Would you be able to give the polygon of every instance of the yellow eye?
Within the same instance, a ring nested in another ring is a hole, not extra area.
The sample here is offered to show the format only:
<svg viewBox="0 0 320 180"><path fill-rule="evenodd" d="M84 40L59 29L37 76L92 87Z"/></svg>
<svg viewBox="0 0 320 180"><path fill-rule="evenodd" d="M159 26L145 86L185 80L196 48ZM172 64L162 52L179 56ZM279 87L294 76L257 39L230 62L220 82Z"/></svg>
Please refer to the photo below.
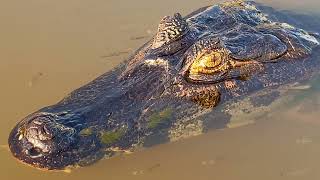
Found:
<svg viewBox="0 0 320 180"><path fill-rule="evenodd" d="M226 54L221 49L220 51L214 50L216 51L207 52L200 54L197 57L190 67L189 72L190 75L207 74L212 74L218 72L224 71L228 69L228 66L224 59L225 59Z"/></svg>

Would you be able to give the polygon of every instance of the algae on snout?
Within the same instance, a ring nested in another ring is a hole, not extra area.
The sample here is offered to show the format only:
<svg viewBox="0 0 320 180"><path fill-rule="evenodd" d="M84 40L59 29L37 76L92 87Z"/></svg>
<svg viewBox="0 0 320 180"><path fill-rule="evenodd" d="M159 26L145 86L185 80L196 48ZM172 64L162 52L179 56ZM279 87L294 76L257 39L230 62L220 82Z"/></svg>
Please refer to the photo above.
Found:
<svg viewBox="0 0 320 180"><path fill-rule="evenodd" d="M111 144L117 141L122 138L125 134L127 130L126 126L121 128L114 131L101 131L100 134L100 139L101 143L106 144Z"/></svg>
<svg viewBox="0 0 320 180"><path fill-rule="evenodd" d="M172 115L173 112L171 108L167 108L159 112L157 112L151 115L147 125L148 128L153 128L157 127L157 126L165 121L168 121Z"/></svg>
<svg viewBox="0 0 320 180"><path fill-rule="evenodd" d="M93 134L93 129L91 127L87 127L89 128L82 129L79 133L80 136L89 136Z"/></svg>

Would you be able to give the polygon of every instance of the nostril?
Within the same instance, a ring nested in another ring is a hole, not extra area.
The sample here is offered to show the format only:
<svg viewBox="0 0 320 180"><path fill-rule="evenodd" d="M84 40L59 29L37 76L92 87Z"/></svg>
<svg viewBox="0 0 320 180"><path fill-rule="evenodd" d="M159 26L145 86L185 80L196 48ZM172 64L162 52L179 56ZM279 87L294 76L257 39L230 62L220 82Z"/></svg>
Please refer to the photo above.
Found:
<svg viewBox="0 0 320 180"><path fill-rule="evenodd" d="M30 157L34 158L41 157L42 156L42 152L40 148L36 147L34 147L30 148L28 151L27 149L27 153Z"/></svg>
<svg viewBox="0 0 320 180"><path fill-rule="evenodd" d="M22 125L19 132L22 132L23 134L20 138L21 141L29 146L24 149L25 154L32 158L37 158L43 156L48 156L49 154L53 154L59 151L69 148L71 144L75 141L76 130L61 123L57 121L57 117L53 114L48 114L38 113L26 120L25 124Z"/></svg>
<svg viewBox="0 0 320 180"><path fill-rule="evenodd" d="M49 132L46 126L43 126L41 129L41 133L45 134L49 134Z"/></svg>
<svg viewBox="0 0 320 180"><path fill-rule="evenodd" d="M26 137L28 140L33 142L38 141L42 141L49 140L53 138L53 134L54 132L52 128L54 128L55 122L55 120L50 116L39 116L39 115L29 120L29 121L25 126Z"/></svg>
<svg viewBox="0 0 320 180"><path fill-rule="evenodd" d="M43 126L42 129L42 133L47 135L51 135L51 133L47 126Z"/></svg>

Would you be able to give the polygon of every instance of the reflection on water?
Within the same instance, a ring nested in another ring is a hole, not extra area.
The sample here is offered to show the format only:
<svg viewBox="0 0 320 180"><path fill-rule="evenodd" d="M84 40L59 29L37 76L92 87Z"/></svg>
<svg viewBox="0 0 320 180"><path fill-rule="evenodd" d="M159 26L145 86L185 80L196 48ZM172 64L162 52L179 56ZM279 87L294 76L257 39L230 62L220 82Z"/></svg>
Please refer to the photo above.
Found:
<svg viewBox="0 0 320 180"><path fill-rule="evenodd" d="M290 91L291 103L284 103L278 111L274 110L263 116L259 122L237 128L213 131L204 135L173 143L161 145L131 154L102 161L92 166L75 170L71 173L45 172L30 168L15 161L6 148L8 134L18 120L43 106L55 103L72 90L88 82L104 72L112 69L153 34L161 17L178 11L185 14L200 7L213 3L205 0L188 2L181 0L171 1L167 0L155 1L117 1L113 0L105 1L48 1L32 0L28 1L4 0L0 9L0 20L1 24L0 35L0 80L1 84L0 103L1 124L0 139L1 179L11 179L26 178L35 179L87 179L94 176L104 179L211 179L316 179L320 177L318 152L320 152L320 123L319 119L320 101L319 80L313 81ZM318 13L319 2L315 0L301 1L280 1L266 0L262 2L279 8Z"/></svg>

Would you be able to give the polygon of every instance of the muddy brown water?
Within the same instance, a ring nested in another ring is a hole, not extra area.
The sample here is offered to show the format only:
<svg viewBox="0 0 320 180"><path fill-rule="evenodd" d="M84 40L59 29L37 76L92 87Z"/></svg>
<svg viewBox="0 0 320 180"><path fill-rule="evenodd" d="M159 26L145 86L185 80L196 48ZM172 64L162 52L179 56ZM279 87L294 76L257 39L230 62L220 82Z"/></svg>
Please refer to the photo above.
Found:
<svg viewBox="0 0 320 180"><path fill-rule="evenodd" d="M320 110L320 91L308 91L307 87L291 92L298 95L305 91L306 96L288 106L283 106L281 110L269 112L267 116L262 117L260 121L236 128L213 131L206 134L180 141L156 146L128 155L120 156L107 160L103 160L91 166L74 170L70 173L40 171L17 162L11 155L6 146L8 135L11 129L20 119L42 107L55 103L68 93L92 80L96 77L116 66L154 34L161 17L179 12L185 15L200 7L212 4L215 1L203 0L192 1L176 0L148 0L127 1L119 0L93 0L89 1L79 0L62 1L34 0L24 1L10 0L1 0L0 13L0 83L0 108L1 119L0 124L0 180L15 179L63 179L74 180L95 178L96 179L217 179L225 180L236 179L250 180L259 179L320 179L320 173ZM319 14L320 1L314 0L282 0L261 0L266 4L277 8Z"/></svg>

